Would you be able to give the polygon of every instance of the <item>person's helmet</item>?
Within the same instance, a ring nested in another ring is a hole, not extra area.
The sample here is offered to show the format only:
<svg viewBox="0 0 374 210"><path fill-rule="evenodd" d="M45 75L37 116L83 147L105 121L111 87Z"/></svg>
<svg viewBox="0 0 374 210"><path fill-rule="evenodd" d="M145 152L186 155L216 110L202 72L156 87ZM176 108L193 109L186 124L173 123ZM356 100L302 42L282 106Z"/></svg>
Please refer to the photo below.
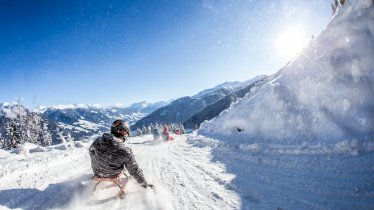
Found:
<svg viewBox="0 0 374 210"><path fill-rule="evenodd" d="M130 135L130 131L131 131L128 123L123 121L124 120L116 120L112 123L111 128L111 133L115 136L119 138L124 138L126 141L126 137ZM123 132L124 131L126 132Z"/></svg>

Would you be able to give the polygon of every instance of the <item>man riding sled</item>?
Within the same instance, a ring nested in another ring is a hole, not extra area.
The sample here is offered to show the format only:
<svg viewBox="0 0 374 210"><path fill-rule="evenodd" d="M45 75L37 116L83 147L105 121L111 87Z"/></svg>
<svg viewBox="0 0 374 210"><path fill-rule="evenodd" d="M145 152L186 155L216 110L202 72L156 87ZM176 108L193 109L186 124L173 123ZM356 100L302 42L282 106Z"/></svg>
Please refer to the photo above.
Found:
<svg viewBox="0 0 374 210"><path fill-rule="evenodd" d="M153 189L155 187L151 184L148 184L144 177L143 172L139 167L135 160L134 155L130 148L125 145L125 141L126 141L130 133L130 129L128 123L121 120L115 120L111 126L111 134L104 133L102 136L97 138L92 144L89 149L91 160L91 166L93 170L94 174L94 178L101 179L106 179L108 180L118 178L123 172L124 168L126 168L130 175L133 176L142 187L145 188L149 187Z"/></svg>

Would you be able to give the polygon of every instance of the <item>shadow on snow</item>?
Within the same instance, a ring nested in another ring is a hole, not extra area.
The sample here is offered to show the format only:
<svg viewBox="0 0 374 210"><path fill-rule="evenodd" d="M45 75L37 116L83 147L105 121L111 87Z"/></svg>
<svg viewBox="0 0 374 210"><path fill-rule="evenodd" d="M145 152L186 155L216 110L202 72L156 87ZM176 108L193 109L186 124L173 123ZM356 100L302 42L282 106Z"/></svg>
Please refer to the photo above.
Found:
<svg viewBox="0 0 374 210"><path fill-rule="evenodd" d="M226 172L236 175L234 180L230 183L226 184L227 189L235 191L240 196L241 202L241 209L245 210L250 209L365 209L374 209L374 154L372 153L355 156L347 155L320 155L282 154L260 153L243 152L237 153L239 148L224 149L217 147L212 150L213 157L212 162L218 161L224 163L226 167Z"/></svg>
<svg viewBox="0 0 374 210"><path fill-rule="evenodd" d="M35 188L16 189L0 190L0 204L9 208L36 209L40 210L56 208L63 208L68 206L77 194L85 192L85 188L79 182L90 180L92 175L84 175L75 179L55 184L50 184L46 189L42 190L34 189Z"/></svg>

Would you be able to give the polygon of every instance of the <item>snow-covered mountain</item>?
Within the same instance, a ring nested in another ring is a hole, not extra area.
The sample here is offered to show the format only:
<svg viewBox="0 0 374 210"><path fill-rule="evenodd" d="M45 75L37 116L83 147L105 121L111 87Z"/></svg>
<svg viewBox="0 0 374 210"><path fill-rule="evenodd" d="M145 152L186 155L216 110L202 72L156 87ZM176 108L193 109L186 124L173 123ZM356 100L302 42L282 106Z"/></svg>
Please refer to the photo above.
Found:
<svg viewBox="0 0 374 210"><path fill-rule="evenodd" d="M374 63L374 22L372 1L362 1L356 4L350 1L343 7L320 35L314 40L290 63L269 79L268 83L254 93L249 95L216 118L202 127L201 133L218 137L222 139L238 140L256 139L257 142L301 142L319 138L325 142L334 143L346 138L363 138L374 135L374 73L373 69ZM241 127L242 131L239 136L236 129Z"/></svg>
<svg viewBox="0 0 374 210"><path fill-rule="evenodd" d="M247 86L238 90L234 92L227 95L221 99L209 105L200 111L196 113L191 117L182 124L187 128L192 128L199 127L202 122L206 120L210 120L215 117L219 115L222 111L230 107L231 103L232 103L244 97L245 95L255 91L267 81L267 77L265 76L256 77L256 79L254 80L249 80L253 83L247 83L246 81Z"/></svg>
<svg viewBox="0 0 374 210"><path fill-rule="evenodd" d="M213 155L212 162L220 162L225 165L226 171L235 175L235 179L231 182L230 189L234 189L240 195L241 209L374 209L374 177L374 99L374 2L370 0L360 0L358 1L345 1L322 33L300 52L298 56L278 72L270 76L265 84L232 105L215 118L202 124L197 136L189 142L199 147L210 149Z"/></svg>
<svg viewBox="0 0 374 210"><path fill-rule="evenodd" d="M266 76L264 75L260 75L248 80L243 82L236 81L232 82L226 82L218 85L212 88L204 90L193 96L191 97L196 98L200 98L204 96L208 95L217 91L218 90L222 89L229 90L233 92L234 92L247 86L250 85Z"/></svg>
<svg viewBox="0 0 374 210"><path fill-rule="evenodd" d="M57 130L65 135L70 135L73 139L78 139L96 134L100 132L107 132L110 127L110 124L116 119L122 119L132 124L155 110L168 104L170 102L159 102L155 103L139 102L126 107L124 106L110 106L88 105L77 104L69 105L63 105L40 108L36 111L41 113L44 118L48 119L51 123L52 130ZM57 132L53 134L54 139L58 137Z"/></svg>
<svg viewBox="0 0 374 210"><path fill-rule="evenodd" d="M175 100L168 105L163 107L156 110L152 113L135 123L132 127L134 129L141 128L148 125L157 123L161 124L166 123L183 123L195 114L210 105L218 101L226 96L259 80L265 76L258 76L250 80L243 82L227 82L223 84L217 86L213 88L202 91L196 95L189 97L190 96L180 98Z"/></svg>
<svg viewBox="0 0 374 210"><path fill-rule="evenodd" d="M153 103L141 102L133 104L127 107L118 105L114 106L89 105L83 104L61 105L46 107L40 107L31 111L25 107L17 103L9 103L5 102L0 104L0 148L7 148L16 147L25 142L29 142L45 146L55 144L77 140L97 134L100 132L107 132L112 122L116 119L122 119L127 121L132 124L155 110L170 103L168 102L161 102Z"/></svg>

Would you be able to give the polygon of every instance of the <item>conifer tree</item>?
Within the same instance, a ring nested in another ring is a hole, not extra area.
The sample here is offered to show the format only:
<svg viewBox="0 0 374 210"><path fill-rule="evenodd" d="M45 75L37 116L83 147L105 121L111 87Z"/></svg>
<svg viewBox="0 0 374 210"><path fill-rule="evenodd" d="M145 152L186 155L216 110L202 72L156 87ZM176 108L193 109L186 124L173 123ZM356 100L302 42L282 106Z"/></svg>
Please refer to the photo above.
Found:
<svg viewBox="0 0 374 210"><path fill-rule="evenodd" d="M3 136L3 133L0 132L0 148L4 148L4 146L5 140Z"/></svg>
<svg viewBox="0 0 374 210"><path fill-rule="evenodd" d="M72 141L73 143L73 137L72 139L71 135L69 131L66 138L66 141L71 143Z"/></svg>
<svg viewBox="0 0 374 210"><path fill-rule="evenodd" d="M39 130L40 124L39 120L38 115L34 114L35 113L31 113L26 117L25 126L25 131L24 135L23 135L27 142L36 143L34 144L39 144Z"/></svg>
<svg viewBox="0 0 374 210"><path fill-rule="evenodd" d="M63 137L63 133L58 127L56 130L56 135L57 143L66 143L66 140L64 136Z"/></svg>
<svg viewBox="0 0 374 210"><path fill-rule="evenodd" d="M43 146L47 146L51 145L52 141L52 136L50 132L49 131L48 126L48 122L44 120L41 120L40 123L39 135L38 142L39 143Z"/></svg>
<svg viewBox="0 0 374 210"><path fill-rule="evenodd" d="M10 137L11 136L10 133L11 128L10 126L10 122L9 120L5 120L4 131L4 139L3 148L7 149L11 148Z"/></svg>
<svg viewBox="0 0 374 210"><path fill-rule="evenodd" d="M21 137L19 128L19 124L18 124L16 119L12 119L10 123L9 130L9 132L10 148L14 148L18 147L21 143Z"/></svg>

